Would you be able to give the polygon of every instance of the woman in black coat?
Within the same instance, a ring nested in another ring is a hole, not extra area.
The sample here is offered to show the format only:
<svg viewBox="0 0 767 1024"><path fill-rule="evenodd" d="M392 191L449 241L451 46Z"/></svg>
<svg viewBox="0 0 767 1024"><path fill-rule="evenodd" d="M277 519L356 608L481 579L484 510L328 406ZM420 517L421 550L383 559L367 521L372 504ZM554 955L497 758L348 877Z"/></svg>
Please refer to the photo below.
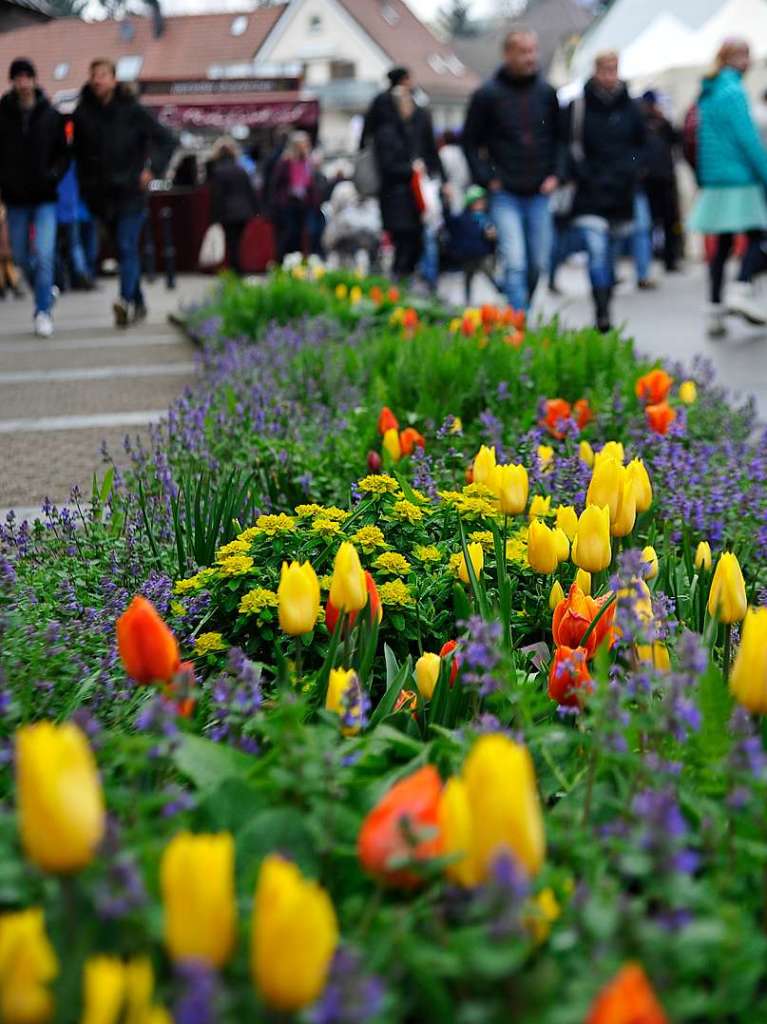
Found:
<svg viewBox="0 0 767 1024"><path fill-rule="evenodd" d="M210 175L212 222L222 224L226 241L226 263L235 273L240 274L240 246L242 235L247 224L257 214L257 204L255 192L247 172L237 162L237 147L233 140L223 138L216 143Z"/></svg>
<svg viewBox="0 0 767 1024"><path fill-rule="evenodd" d="M413 186L414 169L424 169L433 177L444 178L436 147L431 117L428 111L415 103L409 73L401 68L390 73L391 88L374 99L365 130L372 138L381 181L379 197L383 226L390 234L395 250L393 270L395 277L405 277L413 273L422 255L423 243L423 225Z"/></svg>

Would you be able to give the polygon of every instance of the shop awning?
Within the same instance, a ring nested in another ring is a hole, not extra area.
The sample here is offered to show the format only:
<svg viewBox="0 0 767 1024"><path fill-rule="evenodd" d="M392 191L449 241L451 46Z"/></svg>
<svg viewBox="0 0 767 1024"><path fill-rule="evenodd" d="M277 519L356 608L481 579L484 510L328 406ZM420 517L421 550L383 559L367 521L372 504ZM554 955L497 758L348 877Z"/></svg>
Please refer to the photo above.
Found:
<svg viewBox="0 0 767 1024"><path fill-rule="evenodd" d="M238 125L249 127L271 127L286 125L304 129L314 129L319 122L319 104L316 98L301 98L298 94L253 92L230 95L217 93L213 94L175 95L142 95L141 102L155 111L162 122L173 128L191 130L196 128L227 131Z"/></svg>

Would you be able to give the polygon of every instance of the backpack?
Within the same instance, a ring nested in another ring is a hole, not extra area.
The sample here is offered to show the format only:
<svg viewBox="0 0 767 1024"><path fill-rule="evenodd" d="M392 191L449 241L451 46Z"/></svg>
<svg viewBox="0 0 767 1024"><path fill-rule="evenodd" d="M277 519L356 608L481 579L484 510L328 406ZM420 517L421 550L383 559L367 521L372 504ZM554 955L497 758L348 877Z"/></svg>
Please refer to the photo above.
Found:
<svg viewBox="0 0 767 1024"><path fill-rule="evenodd" d="M682 130L682 150L684 158L693 170L697 172L698 166L698 131L700 120L700 114L697 102L695 102L689 108L684 118Z"/></svg>

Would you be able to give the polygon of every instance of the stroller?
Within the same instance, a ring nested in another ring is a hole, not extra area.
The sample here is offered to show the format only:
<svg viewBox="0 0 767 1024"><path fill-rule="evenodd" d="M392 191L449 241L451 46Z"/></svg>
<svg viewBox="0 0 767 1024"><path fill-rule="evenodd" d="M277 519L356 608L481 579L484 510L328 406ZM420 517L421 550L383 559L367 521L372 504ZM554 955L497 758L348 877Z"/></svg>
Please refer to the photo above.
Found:
<svg viewBox="0 0 767 1024"><path fill-rule="evenodd" d="M354 268L365 274L377 268L382 231L380 212L377 200L373 198L362 199L352 181L341 181L334 188L329 199L322 207L326 222L322 240L324 249L327 255L326 261L329 268L348 267Z"/></svg>

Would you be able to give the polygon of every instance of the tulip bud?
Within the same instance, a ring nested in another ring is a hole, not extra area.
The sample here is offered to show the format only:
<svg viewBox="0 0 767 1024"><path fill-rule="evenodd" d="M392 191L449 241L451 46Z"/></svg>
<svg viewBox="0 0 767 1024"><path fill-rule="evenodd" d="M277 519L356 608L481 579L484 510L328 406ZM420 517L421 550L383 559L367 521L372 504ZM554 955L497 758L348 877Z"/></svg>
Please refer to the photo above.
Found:
<svg viewBox="0 0 767 1024"><path fill-rule="evenodd" d="M649 476L642 460L636 457L629 464L626 469L634 489L637 512L645 512L650 508L653 498L653 492Z"/></svg>
<svg viewBox="0 0 767 1024"><path fill-rule="evenodd" d="M694 404L697 398L697 386L694 380L684 380L679 387L679 398L682 403L688 405Z"/></svg>
<svg viewBox="0 0 767 1024"><path fill-rule="evenodd" d="M368 605L371 625L376 621L381 623L383 615L380 599L373 577L369 572L364 572L369 601ZM326 605L325 616L326 627L332 634L335 630L339 615L339 611L328 597ZM349 612L348 617L349 629L354 624L358 612Z"/></svg>
<svg viewBox="0 0 767 1024"><path fill-rule="evenodd" d="M676 410L669 406L666 402L653 405L648 405L645 410L646 421L649 427L656 433L660 435L665 435L677 416Z"/></svg>
<svg viewBox="0 0 767 1024"><path fill-rule="evenodd" d="M612 556L610 540L610 513L608 508L589 504L580 517L576 537L573 543L573 560L576 565L593 573L607 568L610 564Z"/></svg>
<svg viewBox="0 0 767 1024"><path fill-rule="evenodd" d="M96 955L88 958L83 969L83 1013L81 1017L81 1024L117 1024L124 1003L126 982L125 967L122 960L116 957Z"/></svg>
<svg viewBox="0 0 767 1024"><path fill-rule="evenodd" d="M54 1009L53 999L48 986L58 974L59 967L55 952L46 934L42 908L31 908L25 910L0 914L0 1019L5 1024L46 1024L53 1017Z"/></svg>
<svg viewBox="0 0 767 1024"><path fill-rule="evenodd" d="M520 465L505 465L497 466L493 477L492 490L498 496L500 512L505 515L517 515L523 513L527 504L529 489L528 475L525 466Z"/></svg>
<svg viewBox="0 0 767 1024"><path fill-rule="evenodd" d="M357 612L363 608L368 601L367 581L355 548L350 542L346 541L341 544L335 557L329 597L331 602L339 612Z"/></svg>
<svg viewBox="0 0 767 1024"><path fill-rule="evenodd" d="M622 479L625 472L621 464L615 458L603 458L596 461L587 493L586 500L587 505L595 505L599 507L608 507L611 525L615 520L618 512Z"/></svg>
<svg viewBox="0 0 767 1024"><path fill-rule="evenodd" d="M637 381L635 387L635 392L638 398L650 405L664 402L668 396L674 379L664 370L657 368L640 377Z"/></svg>
<svg viewBox="0 0 767 1024"><path fill-rule="evenodd" d="M710 544L706 541L700 541L697 546L694 558L694 565L697 570L710 571L712 564L712 554Z"/></svg>
<svg viewBox="0 0 767 1024"><path fill-rule="evenodd" d="M545 854L545 835L532 758L526 748L502 734L490 733L480 737L471 749L464 766L463 773L473 823L471 848L472 870L478 881L487 880L499 856L509 852L529 874L534 875L540 870Z"/></svg>
<svg viewBox="0 0 767 1024"><path fill-rule="evenodd" d="M383 446L392 461L397 462L401 457L401 446L398 432L394 429L389 429L383 436Z"/></svg>
<svg viewBox="0 0 767 1024"><path fill-rule="evenodd" d="M561 601L565 600L565 595L563 587L559 580L556 580L551 589L549 597L549 608L553 611Z"/></svg>
<svg viewBox="0 0 767 1024"><path fill-rule="evenodd" d="M630 1024L634 1022L644 1024L669 1024L669 1020L658 1000L641 966L637 963L628 963L603 987L590 1009L584 1024Z"/></svg>
<svg viewBox="0 0 767 1024"><path fill-rule="evenodd" d="M363 297L363 293L361 287L358 285L354 285L351 289L349 295L349 300L351 305L356 305L361 301Z"/></svg>
<svg viewBox="0 0 767 1024"><path fill-rule="evenodd" d="M622 442L612 441L607 441L595 456L594 463L595 467L605 460L613 459L623 466L625 456L624 447Z"/></svg>
<svg viewBox="0 0 767 1024"><path fill-rule="evenodd" d="M541 444L537 447L536 454L538 459L539 467L543 472L549 469L553 461L554 455L554 449L550 446Z"/></svg>
<svg viewBox="0 0 767 1024"><path fill-rule="evenodd" d="M408 427L400 433L399 437L401 453L406 456L411 455L415 447L425 448L425 439L422 434L412 427Z"/></svg>
<svg viewBox="0 0 767 1024"><path fill-rule="evenodd" d="M168 843L162 856L160 868L160 882L164 911L164 940L170 957L175 961L200 960L213 967L221 968L230 957L235 944L236 912L234 885L234 842L230 833L194 835L188 832L180 832Z"/></svg>
<svg viewBox="0 0 767 1024"><path fill-rule="evenodd" d="M557 539L554 532L541 519L534 519L530 524L528 529L527 550L527 557L528 563L536 572L547 574L554 572L558 563Z"/></svg>
<svg viewBox="0 0 767 1024"><path fill-rule="evenodd" d="M362 723L362 709L361 690L358 676L354 670L339 668L330 671L325 704L326 710L335 713L341 718L343 723L341 732L345 735L356 735L360 730Z"/></svg>
<svg viewBox="0 0 767 1024"><path fill-rule="evenodd" d="M471 854L473 826L471 810L466 783L461 778L451 777L445 785L439 804L439 830L441 834L443 846L442 853L447 858L454 858L445 866L445 873L450 880L465 887L473 887L478 883Z"/></svg>
<svg viewBox="0 0 767 1024"><path fill-rule="evenodd" d="M116 628L119 653L127 674L140 684L148 684L156 681L169 682L180 668L179 646L176 638L149 601L140 596L135 596L128 608L117 620Z"/></svg>
<svg viewBox="0 0 767 1024"><path fill-rule="evenodd" d="M657 670L665 672L670 669L670 658L668 650L665 644L659 641L649 644L640 644L636 646L636 652L638 660L642 663L650 665Z"/></svg>
<svg viewBox="0 0 767 1024"><path fill-rule="evenodd" d="M528 512L528 517L531 521L537 518L543 518L549 516L551 512L551 496L533 495Z"/></svg>
<svg viewBox="0 0 767 1024"><path fill-rule="evenodd" d="M305 879L296 865L276 854L271 854L262 861L253 904L252 920L251 972L255 984L265 1003L271 1008L284 1012L296 1011L314 1002L324 989L333 955L338 944L339 932L335 910L328 894L318 883Z"/></svg>
<svg viewBox="0 0 767 1024"><path fill-rule="evenodd" d="M314 628L320 609L320 587L315 571L308 561L302 564L294 561L289 566L287 562L282 562L280 582L277 590L279 622L281 629L290 636L298 636L309 632Z"/></svg>
<svg viewBox="0 0 767 1024"><path fill-rule="evenodd" d="M621 471L619 475L618 500L615 517L610 520L611 536L620 537L625 537L633 530L636 520L636 500L633 484L625 468L621 467Z"/></svg>
<svg viewBox="0 0 767 1024"><path fill-rule="evenodd" d="M102 791L94 758L85 735L72 723L56 725L47 721L19 728L16 735L16 772L19 827L26 857L44 871L55 873L78 872L91 862L105 831L105 815Z"/></svg>
<svg viewBox="0 0 767 1024"><path fill-rule="evenodd" d="M730 691L739 703L753 713L763 715L767 714L767 608L749 608L746 614L742 629L740 645L736 654L729 680Z"/></svg>
<svg viewBox="0 0 767 1024"><path fill-rule="evenodd" d="M643 575L646 580L651 580L656 578L658 574L659 568L658 556L653 546L649 545L643 548L641 556L645 567Z"/></svg>
<svg viewBox="0 0 767 1024"><path fill-rule="evenodd" d="M595 459L594 451L590 443L584 439L579 442L578 451L580 460L585 463L589 467L593 467Z"/></svg>
<svg viewBox="0 0 767 1024"><path fill-rule="evenodd" d="M367 467L370 474L377 474L381 473L382 463L381 457L378 452L372 450L368 452L367 461Z"/></svg>
<svg viewBox="0 0 767 1024"><path fill-rule="evenodd" d="M578 522L578 516L573 506L559 506L556 510L556 514L555 523L556 527L563 530L569 540L572 541L576 535Z"/></svg>
<svg viewBox="0 0 767 1024"><path fill-rule="evenodd" d="M588 571L582 569L578 569L575 576L575 583L586 596L591 595L591 588L592 584L591 575Z"/></svg>
<svg viewBox="0 0 767 1024"><path fill-rule="evenodd" d="M555 527L553 531L557 555L558 562L566 561L569 559L570 551L570 544L567 535L563 529Z"/></svg>
<svg viewBox="0 0 767 1024"><path fill-rule="evenodd" d="M468 554L476 577L478 578L484 566L484 552L481 544L477 542L467 545ZM465 554L462 554L461 560L459 566L459 575L462 582L468 585L470 581Z"/></svg>
<svg viewBox="0 0 767 1024"><path fill-rule="evenodd" d="M578 691L582 689L590 690L591 684L591 677L588 669L587 652L583 647L574 648L562 646L557 648L551 666L548 679L548 696L560 705L574 707L578 707L580 703Z"/></svg>
<svg viewBox="0 0 767 1024"><path fill-rule="evenodd" d="M732 552L726 552L721 555L716 567L709 592L708 605L709 614L728 624L741 621L746 615L747 601L744 578L737 558Z"/></svg>
<svg viewBox="0 0 767 1024"><path fill-rule="evenodd" d="M453 687L460 665L460 659L458 655L454 653L457 647L457 640L449 640L444 643L439 652L440 658L445 658L452 655L452 660L449 679L449 685Z"/></svg>
<svg viewBox="0 0 767 1024"><path fill-rule="evenodd" d="M441 660L438 654L426 652L415 663L415 677L419 691L424 700L431 699L439 677Z"/></svg>
<svg viewBox="0 0 767 1024"><path fill-rule="evenodd" d="M496 455L494 447L487 447L483 445L474 460L473 467L473 479L474 483L482 484L491 487L496 466Z"/></svg>

